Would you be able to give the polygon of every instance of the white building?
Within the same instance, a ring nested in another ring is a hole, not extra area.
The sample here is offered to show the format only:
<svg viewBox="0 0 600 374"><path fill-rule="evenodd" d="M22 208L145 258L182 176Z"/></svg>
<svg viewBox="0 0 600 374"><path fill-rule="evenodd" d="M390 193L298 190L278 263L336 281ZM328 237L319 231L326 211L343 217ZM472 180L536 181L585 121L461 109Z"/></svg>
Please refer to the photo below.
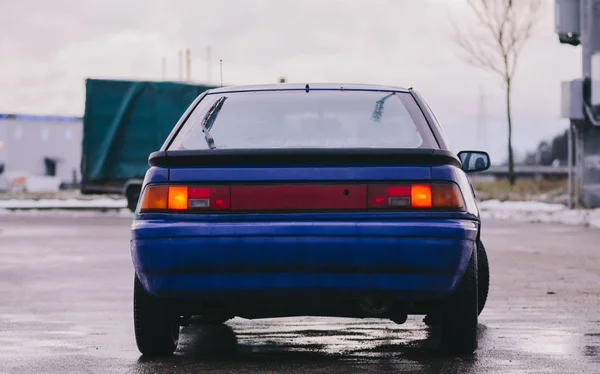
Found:
<svg viewBox="0 0 600 374"><path fill-rule="evenodd" d="M80 179L80 167L82 144L82 119L78 117L45 116L10 114L0 114L0 164L4 164L4 175L16 175L31 176L52 174L52 164L55 164L55 176L59 177L63 183L78 183Z"/></svg>

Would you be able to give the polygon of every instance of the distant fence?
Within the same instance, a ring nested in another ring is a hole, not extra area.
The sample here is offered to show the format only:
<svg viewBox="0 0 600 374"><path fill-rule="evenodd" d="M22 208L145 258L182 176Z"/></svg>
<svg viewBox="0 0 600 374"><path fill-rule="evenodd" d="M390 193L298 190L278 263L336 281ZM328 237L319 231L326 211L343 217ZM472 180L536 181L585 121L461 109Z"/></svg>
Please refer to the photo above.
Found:
<svg viewBox="0 0 600 374"><path fill-rule="evenodd" d="M568 166L560 166L556 167L552 166L530 165L515 165L514 170L517 178L568 178ZM477 176L492 176L498 178L508 178L508 166L491 166L488 170L478 173Z"/></svg>

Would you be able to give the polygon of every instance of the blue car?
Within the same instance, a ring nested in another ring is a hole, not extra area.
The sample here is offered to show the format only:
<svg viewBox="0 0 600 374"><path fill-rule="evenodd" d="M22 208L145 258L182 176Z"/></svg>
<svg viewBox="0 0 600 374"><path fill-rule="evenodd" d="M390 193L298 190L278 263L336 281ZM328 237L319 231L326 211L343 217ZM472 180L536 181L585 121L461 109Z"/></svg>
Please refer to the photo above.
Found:
<svg viewBox="0 0 600 374"><path fill-rule="evenodd" d="M473 151L453 153L440 126L426 102L414 90L384 86L317 84L281 84L216 88L200 95L183 115L159 151L152 153L132 226L130 248L135 269L134 290L134 322L137 347L143 355L169 355L176 350L181 326L190 323L222 323L236 316L249 319L297 316L321 316L389 319L402 324L409 314L427 315L426 321L439 327L442 348L459 354L476 351L478 316L486 301L489 284L487 257L480 239L481 223L474 192L466 173L484 170L491 166L488 153Z"/></svg>

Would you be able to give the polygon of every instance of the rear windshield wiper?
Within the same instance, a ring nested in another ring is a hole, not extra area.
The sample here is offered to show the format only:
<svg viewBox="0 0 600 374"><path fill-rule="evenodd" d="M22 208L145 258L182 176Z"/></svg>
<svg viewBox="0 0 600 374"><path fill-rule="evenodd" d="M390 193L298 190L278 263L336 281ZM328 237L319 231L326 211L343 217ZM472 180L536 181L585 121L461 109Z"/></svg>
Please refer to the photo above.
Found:
<svg viewBox="0 0 600 374"><path fill-rule="evenodd" d="M215 143L213 138L209 132L212 127L217 116L222 107L224 102L228 98L224 96L220 98L211 106L201 124L202 130L203 131L205 140L210 150L216 149Z"/></svg>
<svg viewBox="0 0 600 374"><path fill-rule="evenodd" d="M371 118L372 121L377 122L381 122L381 119L383 115L385 101L390 97L394 95L395 95L395 93L391 93L391 94L385 96L376 102L376 104L373 112Z"/></svg>

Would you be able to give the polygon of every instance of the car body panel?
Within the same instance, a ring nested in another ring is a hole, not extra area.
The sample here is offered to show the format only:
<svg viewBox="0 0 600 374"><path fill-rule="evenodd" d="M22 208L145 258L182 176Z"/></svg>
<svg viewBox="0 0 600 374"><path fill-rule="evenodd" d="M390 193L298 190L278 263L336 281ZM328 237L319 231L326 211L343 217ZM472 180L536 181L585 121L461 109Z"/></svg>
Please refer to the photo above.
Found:
<svg viewBox="0 0 600 374"><path fill-rule="evenodd" d="M409 89L400 87L381 85L359 84L327 83L287 83L283 84L265 84L257 85L235 86L223 87L212 89L207 94L218 94L238 92L276 91L287 91L291 90L306 91L308 85L308 90L324 90L369 91L392 92L401 92L408 93Z"/></svg>
<svg viewBox="0 0 600 374"><path fill-rule="evenodd" d="M171 168L170 175L170 182L209 181L369 181L376 180L380 181L407 180L417 181L431 179L431 168L416 165L398 166L382 166L378 165L364 166L349 166L339 167L315 165L313 166L270 166L258 167L248 166L216 167L184 167Z"/></svg>
<svg viewBox="0 0 600 374"><path fill-rule="evenodd" d="M395 292L398 297L403 296L403 292L420 290L444 295L452 292L469 261L478 231L477 221L444 219L430 220L347 221L339 220L262 222L258 221L226 222L188 222L164 220L138 221L134 224L131 248L137 273L149 291L164 297L180 296L182 291L189 291L189 296L210 297L215 290L230 291L261 288L267 294L273 289L285 288L291 290L314 288L349 290L382 289Z"/></svg>
<svg viewBox="0 0 600 374"><path fill-rule="evenodd" d="M148 184L165 183L169 182L169 168L161 167L150 167L146 173L143 182L143 186L147 186Z"/></svg>

